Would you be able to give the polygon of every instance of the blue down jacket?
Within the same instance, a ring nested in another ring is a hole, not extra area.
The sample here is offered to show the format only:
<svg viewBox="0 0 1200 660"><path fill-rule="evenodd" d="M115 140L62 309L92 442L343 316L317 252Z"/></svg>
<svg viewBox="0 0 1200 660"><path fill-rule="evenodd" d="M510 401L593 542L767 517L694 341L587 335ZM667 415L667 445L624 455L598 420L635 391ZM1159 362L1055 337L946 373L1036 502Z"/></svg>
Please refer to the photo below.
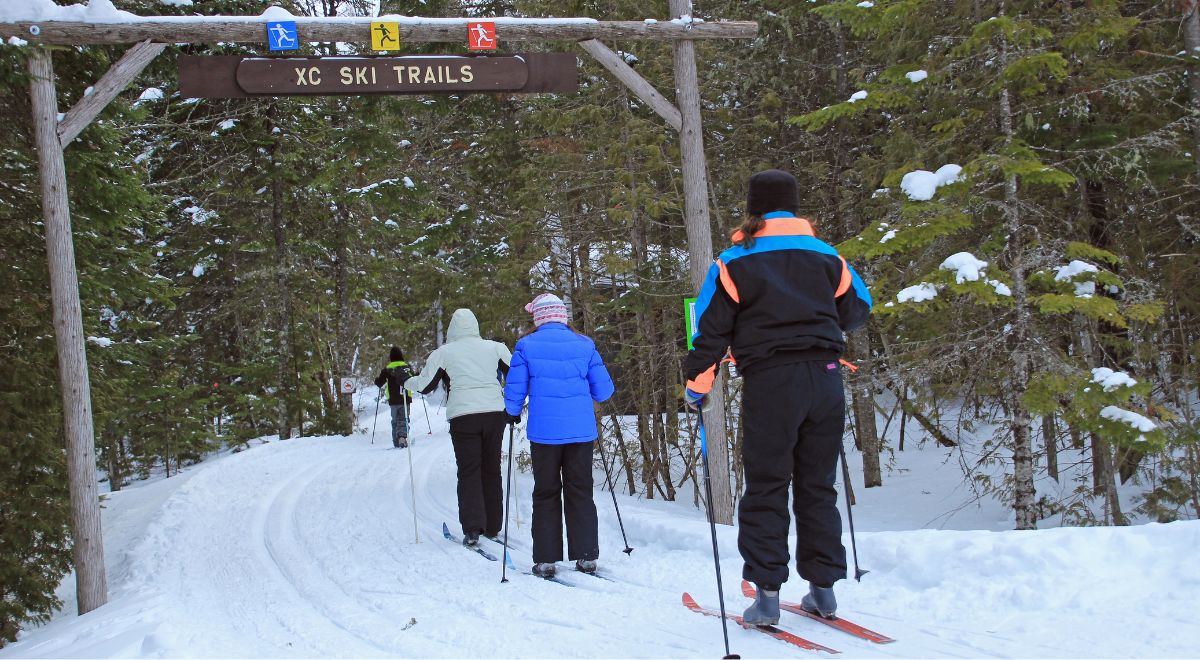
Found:
<svg viewBox="0 0 1200 660"><path fill-rule="evenodd" d="M551 322L540 326L537 330L518 341L511 361L504 392L506 410L513 415L519 414L528 395L529 403L527 436L532 441L548 444L562 444L594 441L598 435L592 401L603 402L614 393L614 385L592 340L575 332L563 324Z"/></svg>

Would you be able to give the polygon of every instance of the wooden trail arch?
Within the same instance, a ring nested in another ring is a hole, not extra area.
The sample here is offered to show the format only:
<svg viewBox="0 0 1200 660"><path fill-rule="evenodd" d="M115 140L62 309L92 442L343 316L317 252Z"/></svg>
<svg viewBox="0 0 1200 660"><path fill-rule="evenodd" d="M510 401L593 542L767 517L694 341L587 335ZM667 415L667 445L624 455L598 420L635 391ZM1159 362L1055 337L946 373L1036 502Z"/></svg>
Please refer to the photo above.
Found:
<svg viewBox="0 0 1200 660"><path fill-rule="evenodd" d="M266 22L278 19L269 16L235 17L142 16L119 22L37 21L0 21L0 39L19 38L28 42L34 139L38 154L57 353L62 397L79 614L88 612L108 602L98 494L91 399L63 151L136 76L170 44L229 42L267 44ZM692 19L692 0L668 0L672 21L604 21L587 18L546 18L293 17L301 42L342 42L370 44L371 20L398 21L401 43L463 42L469 21L495 21L498 37L505 42L574 41L680 134L686 229L693 289L699 290L713 256L707 179L694 40L756 38L757 22L706 22ZM40 45L82 46L134 44L95 84L93 90L60 118L51 52ZM608 39L673 42L676 102L671 102L601 41ZM721 380L713 388L714 405L706 421L713 478L713 519L724 524L732 524L733 510Z"/></svg>

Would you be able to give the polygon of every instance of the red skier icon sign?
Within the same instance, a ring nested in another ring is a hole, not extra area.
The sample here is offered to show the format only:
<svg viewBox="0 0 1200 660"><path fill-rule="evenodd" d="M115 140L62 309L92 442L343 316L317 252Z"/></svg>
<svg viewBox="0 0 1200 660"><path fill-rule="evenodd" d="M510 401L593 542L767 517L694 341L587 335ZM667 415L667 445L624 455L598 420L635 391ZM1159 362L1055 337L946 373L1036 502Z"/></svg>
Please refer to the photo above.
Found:
<svg viewBox="0 0 1200 660"><path fill-rule="evenodd" d="M468 46L470 50L477 51L489 50L493 51L497 49L498 42L496 36L496 24L493 22L468 22Z"/></svg>

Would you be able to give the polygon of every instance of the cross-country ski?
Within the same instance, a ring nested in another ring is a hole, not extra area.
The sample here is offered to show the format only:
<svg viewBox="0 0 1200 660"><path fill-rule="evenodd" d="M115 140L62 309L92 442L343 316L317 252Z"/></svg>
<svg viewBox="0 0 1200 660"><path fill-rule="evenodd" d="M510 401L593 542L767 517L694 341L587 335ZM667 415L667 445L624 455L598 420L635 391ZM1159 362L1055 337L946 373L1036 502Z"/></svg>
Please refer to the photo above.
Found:
<svg viewBox="0 0 1200 660"><path fill-rule="evenodd" d="M895 642L896 640L853 623L841 617L830 619L805 610L800 604L781 600L780 605L781 609L826 625L871 642L882 644ZM741 584L743 594L749 598L755 598L756 594L755 587L744 579Z"/></svg>
<svg viewBox="0 0 1200 660"><path fill-rule="evenodd" d="M445 539L457 545L461 545L466 549L474 552L482 556L491 561L498 561L497 557L479 547L477 543L473 545L464 544L462 540L452 534L449 530L447 524L443 522L442 527L442 534Z"/></svg>
<svg viewBox="0 0 1200 660"><path fill-rule="evenodd" d="M727 613L726 618L736 623L744 629L757 631L805 650L812 651L820 651L831 654L837 654L841 652L803 638L795 634L771 625L752 625L744 622L741 616ZM684 591L682 598L684 606L691 611L709 616L721 618L719 611L700 606L688 593Z"/></svg>

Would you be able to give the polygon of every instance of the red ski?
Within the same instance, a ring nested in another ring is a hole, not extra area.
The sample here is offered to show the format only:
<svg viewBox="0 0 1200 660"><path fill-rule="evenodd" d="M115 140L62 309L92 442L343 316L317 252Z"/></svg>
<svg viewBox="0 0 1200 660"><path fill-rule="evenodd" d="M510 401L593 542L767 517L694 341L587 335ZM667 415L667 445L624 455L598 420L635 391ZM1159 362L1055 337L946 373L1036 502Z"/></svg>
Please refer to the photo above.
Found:
<svg viewBox="0 0 1200 660"><path fill-rule="evenodd" d="M813 620L874 643L882 644L895 642L896 640L840 618L828 619L805 611L798 603L787 602L780 600L781 609ZM743 579L742 584L742 590L745 596L752 598L756 597L755 586Z"/></svg>
<svg viewBox="0 0 1200 660"><path fill-rule="evenodd" d="M773 626L757 626L744 623L741 616L726 613L726 618L749 630L756 630L780 640L806 650L821 651L833 654L841 653L839 651L829 648ZM720 618L721 614L717 611L701 607L688 593L684 592L682 597L684 605L691 611Z"/></svg>

